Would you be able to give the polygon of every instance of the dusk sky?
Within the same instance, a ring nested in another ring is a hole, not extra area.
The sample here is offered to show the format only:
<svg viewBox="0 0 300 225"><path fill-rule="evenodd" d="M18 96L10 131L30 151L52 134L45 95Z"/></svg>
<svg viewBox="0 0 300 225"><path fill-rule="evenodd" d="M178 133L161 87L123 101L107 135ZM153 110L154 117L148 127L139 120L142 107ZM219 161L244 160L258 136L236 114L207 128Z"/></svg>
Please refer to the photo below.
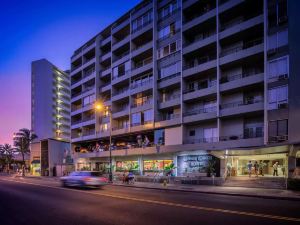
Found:
<svg viewBox="0 0 300 225"><path fill-rule="evenodd" d="M12 134L22 128L30 128L31 101L30 82L31 70L30 72L31 61L43 58L47 58L51 62L63 70L69 69L70 62L70 58L74 50L79 47L128 10L141 0L87 0L83 1L75 0L56 0L46 1L28 0L24 1L14 0L5 0L1 2L0 25L0 103L0 144L8 143L12 143Z"/></svg>

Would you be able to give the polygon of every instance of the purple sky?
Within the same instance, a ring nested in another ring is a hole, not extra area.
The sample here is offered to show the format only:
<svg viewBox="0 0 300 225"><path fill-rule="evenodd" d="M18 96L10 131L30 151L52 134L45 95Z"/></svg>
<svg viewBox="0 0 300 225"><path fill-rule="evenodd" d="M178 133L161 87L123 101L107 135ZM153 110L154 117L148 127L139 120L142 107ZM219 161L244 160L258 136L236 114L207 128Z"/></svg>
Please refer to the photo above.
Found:
<svg viewBox="0 0 300 225"><path fill-rule="evenodd" d="M0 144L7 143L12 143L12 134L22 128L30 128L30 100L30 65L31 61L43 58L47 58L51 62L63 70L69 68L70 58L74 50L75 50L132 7L140 1L138 0L98 0L76 1L66 0L38 1L30 0L24 1L14 0L6 1L5 3L1 2L0 25L0 103Z"/></svg>

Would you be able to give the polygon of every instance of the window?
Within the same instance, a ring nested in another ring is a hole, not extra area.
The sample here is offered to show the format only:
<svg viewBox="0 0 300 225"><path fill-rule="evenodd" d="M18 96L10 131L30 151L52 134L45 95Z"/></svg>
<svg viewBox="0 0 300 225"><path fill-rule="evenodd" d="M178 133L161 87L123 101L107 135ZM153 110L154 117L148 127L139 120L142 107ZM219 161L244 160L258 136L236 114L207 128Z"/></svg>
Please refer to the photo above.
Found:
<svg viewBox="0 0 300 225"><path fill-rule="evenodd" d="M175 21L177 22L172 23L165 27L159 30L158 35L158 39L164 39L168 37L172 36L176 33L179 28L180 30L180 21Z"/></svg>
<svg viewBox="0 0 300 225"><path fill-rule="evenodd" d="M113 79L114 79L118 77L125 75L127 71L129 71L131 66L130 65L130 61L128 61L118 66L113 68Z"/></svg>
<svg viewBox="0 0 300 225"><path fill-rule="evenodd" d="M288 56L286 56L270 61L268 64L268 75L269 79L281 77L279 76L287 76L287 78L289 73L288 64Z"/></svg>
<svg viewBox="0 0 300 225"><path fill-rule="evenodd" d="M205 128L204 131L204 142L214 142L218 140L216 140L217 138L217 128Z"/></svg>
<svg viewBox="0 0 300 225"><path fill-rule="evenodd" d="M152 22L152 11L149 11L147 12L143 15L132 22L132 32L135 32L142 28L142 27L147 25L148 24Z"/></svg>
<svg viewBox="0 0 300 225"><path fill-rule="evenodd" d="M153 117L154 113L152 109L150 110L143 111L145 112L143 113L144 119L144 123L148 123L153 121Z"/></svg>
<svg viewBox="0 0 300 225"><path fill-rule="evenodd" d="M189 136L195 136L195 130L190 130L189 132Z"/></svg>
<svg viewBox="0 0 300 225"><path fill-rule="evenodd" d="M161 19L165 18L169 16L174 12L180 7L180 0L175 0L177 1L174 1L167 5L161 9L159 11L159 19Z"/></svg>
<svg viewBox="0 0 300 225"><path fill-rule="evenodd" d="M181 70L181 61L176 62L175 64L169 65L165 67L161 68L160 73L160 79L179 73Z"/></svg>
<svg viewBox="0 0 300 225"><path fill-rule="evenodd" d="M286 119L281 120L269 121L269 141L282 141L287 140L288 132L288 120Z"/></svg>
<svg viewBox="0 0 300 225"><path fill-rule="evenodd" d="M270 110L275 109L281 108L285 108L287 107L288 99L288 87L287 85L285 86L278 87L268 90L268 99L269 107L268 107Z"/></svg>
<svg viewBox="0 0 300 225"><path fill-rule="evenodd" d="M181 41L180 39L168 45L163 47L158 50L158 59L162 58L177 51L181 49Z"/></svg>
<svg viewBox="0 0 300 225"><path fill-rule="evenodd" d="M164 129L159 129L161 130L155 130L154 133L154 144L161 145L165 144L164 143Z"/></svg>
<svg viewBox="0 0 300 225"><path fill-rule="evenodd" d="M268 26L271 27L272 27L284 24L285 23L288 21L287 10L287 0L276 0L276 3L271 5L268 10Z"/></svg>
<svg viewBox="0 0 300 225"><path fill-rule="evenodd" d="M284 46L288 44L288 30L286 29L281 31L280 31L268 37L268 50L273 49L280 48L278 47Z"/></svg>
<svg viewBox="0 0 300 225"><path fill-rule="evenodd" d="M104 132L109 130L109 123L105 123L100 125L100 129L103 133Z"/></svg>
<svg viewBox="0 0 300 225"><path fill-rule="evenodd" d="M132 125L140 125L141 123L141 112L137 113L135 113L131 115L131 121Z"/></svg>
<svg viewBox="0 0 300 225"><path fill-rule="evenodd" d="M94 103L95 101L95 95L91 95L86 97L83 99L83 106L86 106Z"/></svg>

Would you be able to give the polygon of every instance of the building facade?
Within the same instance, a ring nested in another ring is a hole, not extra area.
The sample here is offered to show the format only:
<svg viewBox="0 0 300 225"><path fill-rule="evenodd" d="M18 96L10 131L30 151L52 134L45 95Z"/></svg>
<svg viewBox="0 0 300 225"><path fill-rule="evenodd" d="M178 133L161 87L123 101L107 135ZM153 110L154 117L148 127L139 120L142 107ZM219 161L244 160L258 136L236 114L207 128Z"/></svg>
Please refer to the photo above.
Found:
<svg viewBox="0 0 300 225"><path fill-rule="evenodd" d="M32 108L31 121L31 128L38 137L31 145L31 166L34 167L35 173L45 175L53 174L53 168L57 164L61 165L63 160L64 151L70 151L70 100L70 74L61 70L45 59L40 59L42 60L33 61L31 67L32 72L31 76L32 80L31 85L32 95L31 110Z"/></svg>
<svg viewBox="0 0 300 225"><path fill-rule="evenodd" d="M110 134L112 138L113 171L133 170L142 175L151 175L166 171L174 164L173 174L179 176L188 176L206 173L210 159L217 162L217 176L240 176L247 175L247 165L249 161L264 162L264 174L272 176L274 163L279 162L279 176L285 177L297 173L296 162L300 140L300 112L299 67L298 63L299 45L296 38L299 34L296 21L299 2L290 0L160 0L143 1L110 25L74 52L71 58L71 137L76 169L101 170L107 167ZM105 106L100 112L95 109L96 102Z"/></svg>

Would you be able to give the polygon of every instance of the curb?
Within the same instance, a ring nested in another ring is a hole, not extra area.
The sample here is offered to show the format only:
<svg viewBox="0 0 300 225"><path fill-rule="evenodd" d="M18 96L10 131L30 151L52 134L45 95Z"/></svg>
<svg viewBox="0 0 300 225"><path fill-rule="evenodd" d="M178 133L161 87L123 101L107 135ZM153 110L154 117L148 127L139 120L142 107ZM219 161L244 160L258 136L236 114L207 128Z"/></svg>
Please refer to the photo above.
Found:
<svg viewBox="0 0 300 225"><path fill-rule="evenodd" d="M166 189L158 187L149 187L135 186L120 184L109 184L107 185L117 186L121 186L131 188L149 189L151 190L170 191L182 192L193 193L209 194L214 195L223 195L230 196L249 197L266 199L287 200L292 201L300 201L300 198L288 197L271 196L263 195L244 194L240 193L234 193L216 192L203 191L187 190L183 189L167 188Z"/></svg>

